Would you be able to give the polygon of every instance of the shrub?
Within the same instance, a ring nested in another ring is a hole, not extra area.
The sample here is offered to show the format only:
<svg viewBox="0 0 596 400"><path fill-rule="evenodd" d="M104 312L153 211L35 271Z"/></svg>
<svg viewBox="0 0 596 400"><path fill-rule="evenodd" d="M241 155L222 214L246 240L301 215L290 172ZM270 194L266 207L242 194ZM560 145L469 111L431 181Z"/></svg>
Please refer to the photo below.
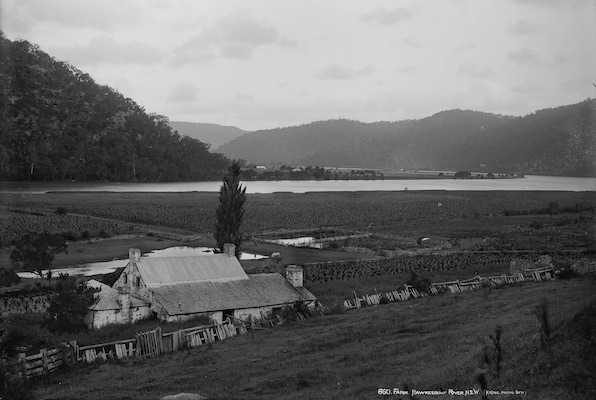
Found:
<svg viewBox="0 0 596 400"><path fill-rule="evenodd" d="M20 283L21 279L13 270L0 269L0 287L8 287L13 285L14 284Z"/></svg>
<svg viewBox="0 0 596 400"><path fill-rule="evenodd" d="M88 286L83 282L77 282L75 278L70 277L66 274L61 274L56 289L56 295L52 296L48 312L50 318L47 325L50 330L56 332L76 332L87 329L83 319L88 311L88 307L95 303L94 294L99 290Z"/></svg>
<svg viewBox="0 0 596 400"><path fill-rule="evenodd" d="M566 268L559 270L557 275L559 279L566 280L573 279L579 277L580 275L579 273L571 268Z"/></svg>
<svg viewBox="0 0 596 400"><path fill-rule="evenodd" d="M67 211L65 207L61 206L56 208L55 213L58 215L66 215L67 213Z"/></svg>
<svg viewBox="0 0 596 400"><path fill-rule="evenodd" d="M339 303L334 303L330 306L324 309L324 313L325 315L342 314L346 312L346 310L343 304Z"/></svg>
<svg viewBox="0 0 596 400"><path fill-rule="evenodd" d="M410 279L406 282L408 285L412 286L420 292L428 293L429 291L430 286L432 282L428 278L420 276L413 271L410 271L411 275Z"/></svg>

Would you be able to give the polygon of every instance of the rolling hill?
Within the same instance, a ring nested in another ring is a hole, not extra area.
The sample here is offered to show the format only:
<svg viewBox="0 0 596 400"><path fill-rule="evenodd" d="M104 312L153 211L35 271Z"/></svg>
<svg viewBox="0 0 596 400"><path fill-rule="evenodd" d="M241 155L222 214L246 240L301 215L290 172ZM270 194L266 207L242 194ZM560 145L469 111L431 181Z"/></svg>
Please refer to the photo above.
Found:
<svg viewBox="0 0 596 400"><path fill-rule="evenodd" d="M590 99L576 104L538 111L523 117L506 116L467 110L452 110L440 112L424 119L389 122L364 123L350 120L335 120L315 122L295 127L249 132L215 149L228 157L247 160L258 163L285 163L295 165L309 165L374 168L435 169L460 169L572 176L596 175L596 100Z"/></svg>

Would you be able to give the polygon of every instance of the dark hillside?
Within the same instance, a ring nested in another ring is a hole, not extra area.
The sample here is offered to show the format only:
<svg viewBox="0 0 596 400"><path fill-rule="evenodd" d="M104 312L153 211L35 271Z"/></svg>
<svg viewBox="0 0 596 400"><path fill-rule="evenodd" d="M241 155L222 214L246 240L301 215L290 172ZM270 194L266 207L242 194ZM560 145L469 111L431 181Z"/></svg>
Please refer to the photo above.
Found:
<svg viewBox="0 0 596 400"><path fill-rule="evenodd" d="M596 176L596 100L589 100L577 104L542 110L523 117L505 116L467 110L452 110L440 112L424 119L393 122L365 123L347 120L324 121L299 126L264 131L250 132L217 149L232 158L240 158L259 163L277 162L304 165L334 166L343 167L468 170L474 171L579 176Z"/></svg>
<svg viewBox="0 0 596 400"><path fill-rule="evenodd" d="M87 74L67 63L55 59L27 41L10 41L2 35L0 39L0 85L2 92L0 99L0 179L19 181L23 180L46 181L56 180L103 181L171 181L220 179L228 162L223 156L210 153L203 142L173 133L166 117L148 113L131 99L126 98L111 87L99 85Z"/></svg>
<svg viewBox="0 0 596 400"><path fill-rule="evenodd" d="M499 127L487 130L487 142L482 145L477 144L475 151L485 159L487 164L494 165L496 170L513 168L529 173L550 175L595 176L596 170L596 100L592 99L576 104L538 111L521 118L516 118Z"/></svg>

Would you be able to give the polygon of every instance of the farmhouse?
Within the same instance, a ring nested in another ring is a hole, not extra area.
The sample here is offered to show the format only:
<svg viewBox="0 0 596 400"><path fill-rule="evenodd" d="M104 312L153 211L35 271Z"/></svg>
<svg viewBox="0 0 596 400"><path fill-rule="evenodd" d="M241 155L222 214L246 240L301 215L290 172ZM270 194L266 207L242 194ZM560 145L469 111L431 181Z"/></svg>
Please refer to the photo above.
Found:
<svg viewBox="0 0 596 400"><path fill-rule="evenodd" d="M305 302L307 306L314 306L317 298L303 286L303 272L301 267L289 266L286 272L286 279L277 273L247 275L235 255L235 246L227 243L222 254L188 257L168 257L142 258L139 249L130 249L128 263L113 287L121 297L137 298L149 304L151 312L160 319L168 322L185 320L200 315L207 315L215 321L222 322L230 316L237 319L262 318L269 314L280 310L284 305L291 305L298 301Z"/></svg>

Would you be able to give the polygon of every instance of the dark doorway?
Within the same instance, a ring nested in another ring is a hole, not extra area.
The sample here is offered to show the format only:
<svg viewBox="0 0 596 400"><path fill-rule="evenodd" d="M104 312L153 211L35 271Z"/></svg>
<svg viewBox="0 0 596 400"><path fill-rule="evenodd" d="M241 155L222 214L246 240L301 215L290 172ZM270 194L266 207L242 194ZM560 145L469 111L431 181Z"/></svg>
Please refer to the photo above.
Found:
<svg viewBox="0 0 596 400"><path fill-rule="evenodd" d="M227 310L223 310L222 315L222 322L225 322L229 317L233 323L234 316L234 309L229 309Z"/></svg>

